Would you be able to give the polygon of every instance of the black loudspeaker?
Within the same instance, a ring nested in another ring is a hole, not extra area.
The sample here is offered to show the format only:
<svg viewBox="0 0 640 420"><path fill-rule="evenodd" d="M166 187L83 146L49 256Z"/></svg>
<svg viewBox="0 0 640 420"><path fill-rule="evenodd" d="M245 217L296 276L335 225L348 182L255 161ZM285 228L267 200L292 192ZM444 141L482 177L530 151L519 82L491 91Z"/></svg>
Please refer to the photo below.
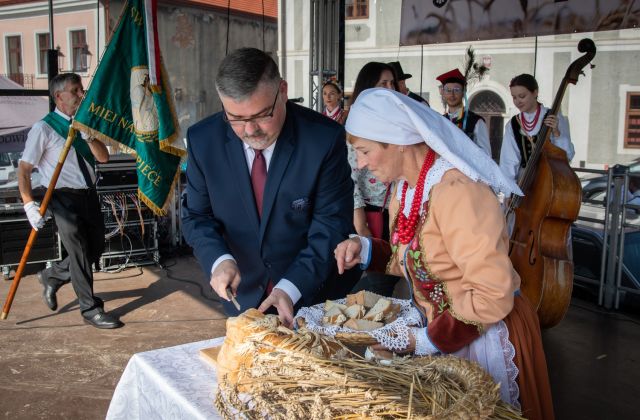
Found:
<svg viewBox="0 0 640 420"><path fill-rule="evenodd" d="M0 189L0 271L2 276L9 277L11 271L19 265L21 259L32 228L25 214L17 186L4 188ZM54 220L50 219L39 231L26 263L44 263L61 260L61 245ZM41 188L35 188L32 193L35 200L41 202L47 189Z"/></svg>
<svg viewBox="0 0 640 420"><path fill-rule="evenodd" d="M0 266L5 266L18 265L21 259L26 243L31 231L31 226L25 217L0 217ZM53 220L49 220L43 228L39 229L37 237L32 248L27 263L38 263L59 260L61 257L61 249L56 226Z"/></svg>

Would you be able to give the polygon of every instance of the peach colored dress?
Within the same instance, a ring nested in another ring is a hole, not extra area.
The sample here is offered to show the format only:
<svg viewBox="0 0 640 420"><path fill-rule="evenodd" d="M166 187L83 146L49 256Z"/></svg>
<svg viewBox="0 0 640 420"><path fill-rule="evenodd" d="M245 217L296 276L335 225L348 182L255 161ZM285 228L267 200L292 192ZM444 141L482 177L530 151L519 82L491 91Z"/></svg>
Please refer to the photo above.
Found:
<svg viewBox="0 0 640 420"><path fill-rule="evenodd" d="M412 298L416 307L423 315L429 341L441 352L453 354L480 362L501 384L501 394L504 400L521 406L524 416L533 419L553 419L553 409L547 370L537 317L531 305L518 293L520 278L513 268L508 255L508 239L504 217L494 193L486 185L473 181L456 169L447 169L432 187L413 240L406 245L400 244L392 232L391 244L378 240L373 240L372 259L368 269L405 277L410 281ZM390 206L391 222L390 233L394 230L400 203L395 194Z"/></svg>

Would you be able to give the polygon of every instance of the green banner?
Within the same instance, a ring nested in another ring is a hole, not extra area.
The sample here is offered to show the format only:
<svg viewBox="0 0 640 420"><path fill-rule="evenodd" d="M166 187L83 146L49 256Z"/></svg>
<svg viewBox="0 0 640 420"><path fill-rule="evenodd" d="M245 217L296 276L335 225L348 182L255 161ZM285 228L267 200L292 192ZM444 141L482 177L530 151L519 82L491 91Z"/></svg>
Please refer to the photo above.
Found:
<svg viewBox="0 0 640 420"><path fill-rule="evenodd" d="M147 32L152 33L156 28L147 28L146 22L152 20L147 18L143 0L128 0L115 32L105 52L82 102L74 118L73 125L76 129L87 132L103 141L118 147L136 156L139 196L157 215L164 215L174 185L179 176L180 158L186 154L178 135L179 126L177 121L166 75L163 70L157 85L153 85L150 76L150 62L147 45ZM160 61L156 64L164 70Z"/></svg>

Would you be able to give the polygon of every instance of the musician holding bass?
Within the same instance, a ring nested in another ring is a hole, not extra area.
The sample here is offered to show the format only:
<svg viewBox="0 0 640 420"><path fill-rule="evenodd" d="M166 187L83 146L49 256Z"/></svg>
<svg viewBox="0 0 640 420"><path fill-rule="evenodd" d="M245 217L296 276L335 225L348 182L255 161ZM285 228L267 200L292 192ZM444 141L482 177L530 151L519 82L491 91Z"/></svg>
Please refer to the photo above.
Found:
<svg viewBox="0 0 640 420"><path fill-rule="evenodd" d="M572 159L575 154L574 147L571 141L568 120L561 113L557 115L549 115L549 109L538 102L538 84L535 78L529 74L522 74L513 78L509 85L514 104L521 111L506 124L500 157L500 167L506 175L517 182L521 169L524 169L531 155L534 144L543 124L547 126L552 130L550 138L552 144L566 151L568 162Z"/></svg>

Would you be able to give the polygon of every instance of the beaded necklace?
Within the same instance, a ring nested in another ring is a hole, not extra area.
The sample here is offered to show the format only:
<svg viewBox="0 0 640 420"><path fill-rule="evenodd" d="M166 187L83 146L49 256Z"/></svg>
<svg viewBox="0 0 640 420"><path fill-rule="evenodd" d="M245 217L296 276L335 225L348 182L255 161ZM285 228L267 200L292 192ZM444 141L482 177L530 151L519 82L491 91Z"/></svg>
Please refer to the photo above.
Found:
<svg viewBox="0 0 640 420"><path fill-rule="evenodd" d="M534 129L537 124L538 121L541 114L541 107L539 103L537 109L535 116L531 122L527 121L525 114L523 112L519 114L519 121L522 127L526 132L530 132Z"/></svg>
<svg viewBox="0 0 640 420"><path fill-rule="evenodd" d="M424 191L424 185L427 174L433 165L435 160L435 152L430 149L425 158L416 184L415 191L410 210L409 217L405 216L404 211L406 199L406 195L408 188L408 182L405 182L403 186L400 206L394 232L401 244L408 244L414 236L419 218L419 212Z"/></svg>

